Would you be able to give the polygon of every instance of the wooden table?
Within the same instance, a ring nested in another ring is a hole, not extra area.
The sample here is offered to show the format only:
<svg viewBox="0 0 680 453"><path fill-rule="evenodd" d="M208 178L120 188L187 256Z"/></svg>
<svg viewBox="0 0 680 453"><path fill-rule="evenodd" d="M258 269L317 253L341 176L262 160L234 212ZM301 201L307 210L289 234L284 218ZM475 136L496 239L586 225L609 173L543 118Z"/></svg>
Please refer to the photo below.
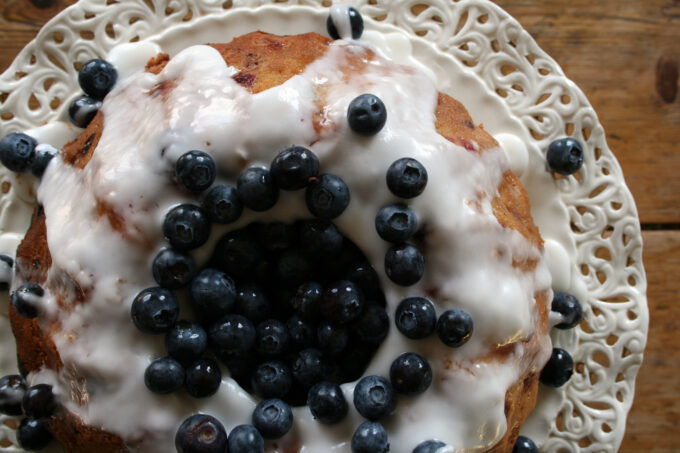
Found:
<svg viewBox="0 0 680 453"><path fill-rule="evenodd" d="M545 50L560 63L566 74L582 88L598 113L607 133L607 140L622 166L629 186L636 200L643 229L645 266L647 275L651 327L644 362L638 377L635 401L629 416L627 432L620 452L680 452L680 376L680 228L680 97L678 85L678 63L680 59L680 0L553 0L549 2L538 0L496 0L499 4L519 20ZM32 39L42 25L74 0L3 0L0 4L0 71L4 71L21 48Z"/></svg>

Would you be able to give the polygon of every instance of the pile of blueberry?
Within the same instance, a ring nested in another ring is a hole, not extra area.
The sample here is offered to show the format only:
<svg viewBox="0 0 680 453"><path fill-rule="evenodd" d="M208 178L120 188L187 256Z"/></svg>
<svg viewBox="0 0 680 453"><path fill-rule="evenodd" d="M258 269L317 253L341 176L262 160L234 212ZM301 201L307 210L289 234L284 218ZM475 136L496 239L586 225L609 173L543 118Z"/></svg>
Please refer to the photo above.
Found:
<svg viewBox="0 0 680 453"><path fill-rule="evenodd" d="M396 203L385 206L378 211L375 221L376 231L381 238L393 244L385 256L385 270L388 277L395 283L402 286L409 286L418 282L424 273L424 257L416 246L405 242L412 237L418 228L418 220L416 215L405 203ZM411 339L421 339L428 336L436 330L443 343L451 347L460 347L470 338L473 328L473 323L469 313L459 309L448 310L441 315L438 320L434 306L428 299L421 297L410 297L401 302L395 313L395 322L400 332ZM394 162L388 169L386 176L386 182L389 189L394 195L402 199L411 199L421 194L425 188L428 180L427 171L420 162L411 158L403 158Z"/></svg>
<svg viewBox="0 0 680 453"><path fill-rule="evenodd" d="M78 81L81 88L85 93L72 101L68 111L70 121L78 127L85 128L92 120L101 107L103 98L109 93L116 83L118 77L117 72L111 63L101 59L92 59L87 62L81 67L78 77Z"/></svg>
<svg viewBox="0 0 680 453"><path fill-rule="evenodd" d="M543 369L540 376L540 381L544 384L551 387L560 387L566 383L571 377L573 373L574 363L572 357L566 350L559 348L554 348L552 352L551 357ZM574 296L570 294L562 292L555 292L552 302L551 310L558 313L562 316L562 322L556 325L555 327L562 330L570 329L576 326L581 322L583 315L583 311L579 300Z"/></svg>
<svg viewBox="0 0 680 453"><path fill-rule="evenodd" d="M4 136L0 141L0 162L11 171L19 173L23 173L30 170L36 177L41 177L50 161L55 156L57 152L53 147L44 145L38 147L37 141L28 135L20 132L15 132Z"/></svg>
<svg viewBox="0 0 680 453"><path fill-rule="evenodd" d="M48 445L52 439L52 435L48 429L48 418L52 415L56 408L55 398L50 385L44 384L38 384L28 388L26 382L21 375L8 375L0 378L0 413L11 415L25 415L18 427L16 433L18 443L24 449L30 451L40 450Z"/></svg>
<svg viewBox="0 0 680 453"><path fill-rule="evenodd" d="M228 435L222 423L212 416L205 414L195 414L186 419L181 425L176 433L175 442L178 453L189 453L197 452L206 453L222 453L229 452L256 453L264 451L264 440L259 431L251 425L240 425L234 428Z"/></svg>
<svg viewBox="0 0 680 453"><path fill-rule="evenodd" d="M263 398L251 416L257 435L246 425L243 436L255 443L284 435L292 426L292 405L308 404L313 415L322 423L336 423L345 417L348 407L339 384L359 379L390 326L377 274L357 247L337 230L331 219L341 214L350 202L349 190L341 178L331 174L319 174L319 161L310 150L295 145L280 152L268 168L252 167L243 171L235 187L221 184L215 185L216 165L208 154L198 151L187 152L176 162L175 177L181 187L200 196L200 203L178 205L167 213L162 228L170 246L156 255L151 269L158 286L141 291L132 302L131 313L135 325L144 332L165 335L167 357L156 359L147 368L144 379L151 392L168 393L182 389L197 398L215 394L222 380L217 359L223 362L242 387ZM207 243L213 223L227 224L238 220L245 207L260 212L275 206L280 190L304 190L306 203L314 218L290 223L256 223L228 232L216 241L209 265L199 271L189 251ZM179 320L179 302L173 291L186 289L197 321ZM177 442L198 442L206 436L191 437L196 427L188 420L178 431ZM396 366L400 387L413 392L413 377ZM228 439L223 428L211 421L218 439Z"/></svg>
<svg viewBox="0 0 680 453"><path fill-rule="evenodd" d="M111 64L101 59L92 59L84 64L79 71L78 81L85 94L78 97L71 103L68 111L70 121L75 125L81 128L86 128L101 107L103 99L113 87L117 80L117 72ZM51 146L43 145L39 147L37 141L32 137L24 133L16 132L4 136L0 141L0 162L13 172L22 173L30 170L36 177L41 177L50 161L59 152Z"/></svg>

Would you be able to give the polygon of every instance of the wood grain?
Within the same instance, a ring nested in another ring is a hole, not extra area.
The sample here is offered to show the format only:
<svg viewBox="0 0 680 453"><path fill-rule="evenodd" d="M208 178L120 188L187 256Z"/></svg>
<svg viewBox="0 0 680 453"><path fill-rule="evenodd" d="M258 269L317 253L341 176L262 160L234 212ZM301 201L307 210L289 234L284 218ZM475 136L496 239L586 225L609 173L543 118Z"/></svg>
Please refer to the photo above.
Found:
<svg viewBox="0 0 680 453"><path fill-rule="evenodd" d="M680 435L676 429L680 419L680 339L680 304L678 300L680 293L680 231L648 231L643 233L644 253L648 283L648 297L650 313L650 328L644 361L637 378L635 399L628 419L626 435L620 453L650 452L655 453L680 452Z"/></svg>
<svg viewBox="0 0 680 453"><path fill-rule="evenodd" d="M635 401L629 417L627 432L621 449L623 453L644 452L667 453L680 451L680 439L676 427L680 422L680 382L677 371L680 367L680 278L680 186L680 96L678 92L678 63L680 59L680 0L551 0L497 0L498 4L512 14L534 37L542 48L560 63L566 74L580 86L595 108L606 131L609 145L618 158L637 203L643 225L663 230L644 232L645 247L644 257L649 285L650 331L645 360L639 374ZM0 4L0 71L5 71L19 50L31 40L46 21L75 0L17 0L2 0Z"/></svg>

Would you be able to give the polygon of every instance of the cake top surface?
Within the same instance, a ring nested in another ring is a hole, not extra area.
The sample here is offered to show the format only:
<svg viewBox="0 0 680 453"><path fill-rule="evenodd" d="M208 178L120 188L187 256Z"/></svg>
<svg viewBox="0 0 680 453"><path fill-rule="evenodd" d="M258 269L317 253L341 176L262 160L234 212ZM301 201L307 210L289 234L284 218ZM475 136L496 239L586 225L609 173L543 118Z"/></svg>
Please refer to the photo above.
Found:
<svg viewBox="0 0 680 453"><path fill-rule="evenodd" d="M34 378L54 384L61 401L88 424L100 426L127 439L142 439L144 451L169 451L177 425L196 410L216 415L228 429L248 421L256 401L227 376L215 397L196 401L183 394L169 397L150 394L141 378L151 359L164 354L158 343L136 330L129 318L129 305L137 292L155 284L149 270L151 258L166 244L159 230L166 212L176 204L193 200L176 188L167 172L187 149L200 149L211 155L226 183L248 166L267 166L278 151L292 144L307 146L319 157L322 172L342 175L352 195L348 209L334 222L345 235L361 248L380 276L384 276L383 257L389 245L377 238L373 221L380 207L397 200L381 182L389 164L402 157L414 157L428 169L428 185L423 194L408 203L427 227L427 272L418 284L403 288L381 277L390 315L404 297L435 293L436 309L463 308L475 319L475 333L464 347L453 351L433 338L413 343L392 329L365 374L387 375L389 363L404 351L418 352L430 359L435 379L431 389L419 397L399 399L400 409L386 424L394 451L409 451L426 438L445 439L449 444L469 447L494 444L505 430L504 400L507 389L536 362L524 363L521 341L504 357L485 360L498 346L535 336L543 337L538 363L550 348L546 333L534 330L538 321L534 295L550 288L550 276L541 261L541 250L521 234L501 226L493 213L492 201L508 165L500 147L482 150L477 142L468 150L445 139L435 129L436 88L428 76L411 68L394 65L358 42L342 40L328 44L328 52L282 84L253 94L233 79L239 70L226 64L216 48L193 46L176 54L158 74L139 72L119 82L103 103L104 130L88 164L81 169L58 159L45 173L37 195L46 213L47 237L53 261L47 282L69 275L87 295L87 303L60 311L57 293L46 297L44 309L61 328L51 335L65 366L60 374L46 369ZM294 408L295 428L276 444L282 449L304 444L309 451L326 451L346 445L360 416L352 408L347 422L330 428L315 422L306 407ZM365 91L378 95L388 108L387 124L377 137L363 138L350 131L345 120L348 102ZM263 214L247 210L237 223L211 233L213 243L224 232L261 219L287 222L309 217L300 192L283 192L275 207ZM86 380L87 402L73 400L65 386L74 370ZM521 272L512 262L539 262L536 272ZM210 243L193 253L197 263L206 262ZM114 212L123 225L112 225L102 214L102 209ZM342 386L348 400L352 400L353 382Z"/></svg>

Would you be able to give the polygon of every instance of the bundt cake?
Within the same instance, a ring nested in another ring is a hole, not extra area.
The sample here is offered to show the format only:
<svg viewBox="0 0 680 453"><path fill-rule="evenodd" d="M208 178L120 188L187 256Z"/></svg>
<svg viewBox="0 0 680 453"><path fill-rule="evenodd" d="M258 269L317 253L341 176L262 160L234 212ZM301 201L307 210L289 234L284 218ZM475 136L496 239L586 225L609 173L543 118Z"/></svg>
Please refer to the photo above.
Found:
<svg viewBox="0 0 680 453"><path fill-rule="evenodd" d="M16 252L10 314L20 363L29 384L49 384L56 404L44 424L68 452L113 452L224 451L355 452L513 451L523 422L534 407L540 374L552 351L547 322L553 296L539 232L532 220L528 198L495 139L473 121L462 104L443 93L420 71L392 63L360 40L362 21L353 9L335 8L328 25L333 40L314 33L283 37L255 31L227 43L193 46L172 57L161 53L132 76L115 78L115 68L99 59L82 70L80 82L89 100L74 103L71 116L86 129L44 165L31 226Z"/></svg>

